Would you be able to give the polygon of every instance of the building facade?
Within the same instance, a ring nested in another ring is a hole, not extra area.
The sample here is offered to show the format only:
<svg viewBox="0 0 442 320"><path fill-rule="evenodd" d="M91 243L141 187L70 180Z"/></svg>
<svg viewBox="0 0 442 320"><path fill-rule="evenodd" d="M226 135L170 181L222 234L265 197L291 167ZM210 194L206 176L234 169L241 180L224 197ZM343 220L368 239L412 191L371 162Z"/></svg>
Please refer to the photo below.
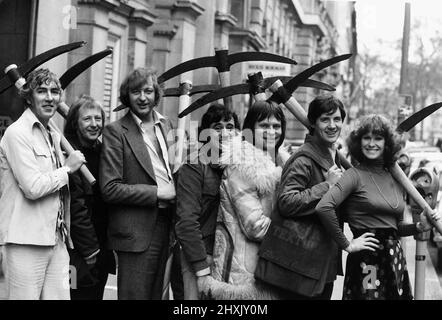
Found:
<svg viewBox="0 0 442 320"><path fill-rule="evenodd" d="M316 63L336 55L350 52L354 54L351 60L342 62L319 73L313 77L336 86L336 95L346 101L351 94L354 69L354 59L357 53L354 3L342 1L304 0L93 0L2 0L0 4L0 43L3 47L0 51L0 68L12 63L20 64L32 57L53 47L75 41L87 41L87 45L49 61L45 65L60 75L72 65L92 54L107 48L113 48L113 54L99 62L79 76L66 90L66 101L69 105L84 92L102 101L106 111L107 121L113 121L123 115L125 111L115 113L111 110L118 105L118 87L125 75L135 67L152 66L159 74L184 61L195 58L214 55L216 49L228 49L230 53L245 51L265 51L289 57L297 61L297 65L291 66L276 64L244 62L232 65L230 75L231 84L244 83L250 72L263 71L264 76L277 75L292 75ZM177 87L181 81L190 80L195 85L219 83L216 68L202 68L181 75L165 82L164 88ZM16 96L15 88L0 95L0 116L15 120L23 110L21 102ZM302 140L306 129L287 112L288 121L287 139L292 142ZM165 97L159 109L176 123L178 111L178 97ZM234 108L242 121L250 104L250 96L244 95L232 98ZM300 88L294 93L299 102L305 107L320 92L314 89ZM190 115L191 120L199 120L207 106ZM200 94L192 96L192 100L199 98ZM61 117L57 120L63 125Z"/></svg>

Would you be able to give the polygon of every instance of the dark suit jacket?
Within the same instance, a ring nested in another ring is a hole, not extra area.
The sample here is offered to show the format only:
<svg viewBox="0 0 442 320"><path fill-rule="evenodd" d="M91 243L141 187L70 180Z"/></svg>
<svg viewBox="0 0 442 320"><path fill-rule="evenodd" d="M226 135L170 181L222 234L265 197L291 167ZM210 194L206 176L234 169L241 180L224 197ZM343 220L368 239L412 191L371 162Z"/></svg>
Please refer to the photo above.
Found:
<svg viewBox="0 0 442 320"><path fill-rule="evenodd" d="M158 214L157 197L157 184L149 153L146 147L139 129L129 111L123 118L106 126L103 131L103 144L100 162L100 187L104 201L109 204L108 244L109 248L117 251L136 252L145 251L149 246ZM168 132L173 129L169 122L160 123L167 144Z"/></svg>

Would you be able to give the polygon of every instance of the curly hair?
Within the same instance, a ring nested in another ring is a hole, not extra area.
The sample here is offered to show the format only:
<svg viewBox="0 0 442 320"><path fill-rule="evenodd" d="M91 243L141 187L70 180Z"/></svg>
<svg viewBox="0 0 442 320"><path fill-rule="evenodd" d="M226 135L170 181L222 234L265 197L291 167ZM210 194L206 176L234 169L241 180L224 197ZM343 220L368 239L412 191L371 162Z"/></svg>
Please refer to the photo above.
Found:
<svg viewBox="0 0 442 320"><path fill-rule="evenodd" d="M256 101L248 111L245 118L243 123L242 130L248 129L251 130L254 140L255 132L255 124L272 116L281 122L281 127L282 133L279 139L276 144L275 148L276 152L283 143L285 138L286 124L286 119L283 111L279 105L272 101Z"/></svg>
<svg viewBox="0 0 442 320"><path fill-rule="evenodd" d="M64 129L64 133L66 137L72 138L76 136L78 128L79 111L82 107L94 109L98 109L101 111L102 119L102 128L105 124L105 113L100 103L90 96L85 94L83 94L73 103L69 109L68 114L66 118L66 124Z"/></svg>
<svg viewBox="0 0 442 320"><path fill-rule="evenodd" d="M27 76L25 85L19 90L19 94L24 100L26 106L29 107L31 106L29 102L33 92L36 88L43 84L49 85L53 81L60 91L60 97L63 91L59 80L56 74L52 73L49 69L41 68L31 71Z"/></svg>
<svg viewBox="0 0 442 320"><path fill-rule="evenodd" d="M130 108L129 91L136 89L140 89L144 85L148 83L148 78L151 78L153 83L155 94L155 106L157 106L159 102L162 95L162 89L158 83L157 78L156 71L152 69L142 68L137 68L128 74L121 84L120 87L120 100L126 107Z"/></svg>
<svg viewBox="0 0 442 320"><path fill-rule="evenodd" d="M368 159L364 155L362 152L361 141L364 135L370 132L384 137L385 141L385 146L383 154L384 168L390 168L397 159L397 154L401 149L399 138L388 119L381 115L372 114L364 117L360 122L357 128L352 131L348 137L347 140L348 149L351 156L360 163L366 163Z"/></svg>

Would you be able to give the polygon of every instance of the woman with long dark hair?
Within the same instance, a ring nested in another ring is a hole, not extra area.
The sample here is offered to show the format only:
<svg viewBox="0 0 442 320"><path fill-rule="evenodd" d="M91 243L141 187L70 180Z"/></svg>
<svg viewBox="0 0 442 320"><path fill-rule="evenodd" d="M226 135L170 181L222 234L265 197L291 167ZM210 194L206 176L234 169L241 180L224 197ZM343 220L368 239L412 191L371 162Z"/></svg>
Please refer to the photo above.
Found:
<svg viewBox="0 0 442 320"><path fill-rule="evenodd" d="M356 129L352 131L347 141L350 154L359 164L346 171L338 182L329 191L316 206L317 215L338 246L348 252L343 294L343 299L372 300L411 300L412 296L406 262L399 237L412 235L428 230L430 226L423 213L421 216L421 221L413 224L408 224L403 221L403 217L405 206L403 191L399 183L394 180L389 170L394 163L396 154L400 149L400 145L394 132L389 122L385 117L378 115L371 115L364 118ZM365 236L375 238L362 247L358 239L349 241L339 227L336 212L338 205L344 214L354 237ZM368 276L375 281L370 282L364 280ZM438 219L437 214L434 210L431 215Z"/></svg>
<svg viewBox="0 0 442 320"><path fill-rule="evenodd" d="M223 144L220 163L224 170L220 190L220 205L217 218L217 223L211 270L211 275L198 283L205 295L213 299L232 299L236 300L251 299L274 299L278 297L274 291L264 284L257 282L254 277L254 273L258 257L257 253L260 242L267 231L270 224L270 216L274 203L274 193L281 174L281 168L277 166L277 162L282 162L288 155L282 156L280 151L285 135L286 120L283 112L279 106L272 102L260 101L255 103L249 110L243 123L243 139L239 137L235 138L229 144Z"/></svg>

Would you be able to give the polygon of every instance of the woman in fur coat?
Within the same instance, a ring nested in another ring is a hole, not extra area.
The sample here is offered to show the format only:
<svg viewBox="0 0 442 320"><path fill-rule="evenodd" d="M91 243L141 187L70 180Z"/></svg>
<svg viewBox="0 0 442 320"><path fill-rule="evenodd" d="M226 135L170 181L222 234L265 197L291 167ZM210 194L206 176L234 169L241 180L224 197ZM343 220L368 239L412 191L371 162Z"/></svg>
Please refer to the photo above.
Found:
<svg viewBox="0 0 442 320"><path fill-rule="evenodd" d="M289 156L288 152L281 148L285 135L286 122L283 111L276 103L264 101L258 101L249 110L244 121L242 137L236 136L230 143L222 145L222 152L220 163L224 168L220 191L220 205L218 213L211 275L198 278L198 285L203 297L219 300L269 299L278 299L277 293L266 285L255 280L254 273L258 257L257 253L259 245L270 225L270 215L274 205L274 194L281 175L281 166Z"/></svg>

